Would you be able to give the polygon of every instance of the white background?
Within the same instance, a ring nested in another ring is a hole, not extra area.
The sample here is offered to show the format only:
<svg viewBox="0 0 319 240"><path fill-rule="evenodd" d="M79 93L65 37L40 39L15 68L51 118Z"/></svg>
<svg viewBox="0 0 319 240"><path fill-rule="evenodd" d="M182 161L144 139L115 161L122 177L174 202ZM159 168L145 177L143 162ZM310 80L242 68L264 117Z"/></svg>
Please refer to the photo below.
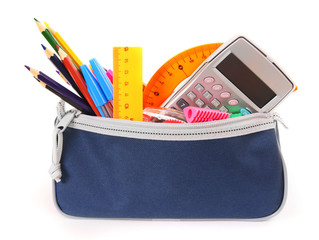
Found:
<svg viewBox="0 0 319 240"><path fill-rule="evenodd" d="M319 58L318 9L315 5L316 1L272 1L222 0L164 1L93 1L36 1L8 1L0 8L1 28L1 126L1 172L0 176L1 192L0 212L2 221L0 235L1 239L15 239L28 237L34 239L248 239L287 239L291 237L309 239L318 239L319 190L318 125ZM95 57L107 68L112 68L112 46L143 46L144 82L148 81L152 75L165 61L181 51L202 44L226 41L237 33L241 33L249 37L274 58L277 62L298 85L299 90L288 97L276 110L289 126L289 130L280 127L282 149L288 169L289 193L285 208L278 216L266 222L209 221L205 222L97 220L77 220L66 218L58 213L53 204L51 190L51 181L47 172L51 159L51 134L56 113L55 108L58 98L40 87L24 67L25 64L40 70L59 80L51 63L46 59L40 44L49 45L39 32L34 22L34 17L41 21L46 21L62 35L83 62L87 63L90 58Z"/></svg>

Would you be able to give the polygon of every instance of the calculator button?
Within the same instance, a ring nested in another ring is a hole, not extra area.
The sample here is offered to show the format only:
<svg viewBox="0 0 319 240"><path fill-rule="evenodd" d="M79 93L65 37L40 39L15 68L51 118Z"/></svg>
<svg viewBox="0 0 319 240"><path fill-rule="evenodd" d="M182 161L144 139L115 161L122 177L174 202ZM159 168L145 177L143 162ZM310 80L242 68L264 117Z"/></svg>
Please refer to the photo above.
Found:
<svg viewBox="0 0 319 240"><path fill-rule="evenodd" d="M199 98L199 99L196 100L195 103L198 107L201 107L205 104L204 101Z"/></svg>
<svg viewBox="0 0 319 240"><path fill-rule="evenodd" d="M222 92L220 95L220 97L225 99L230 97L232 95L228 92Z"/></svg>
<svg viewBox="0 0 319 240"><path fill-rule="evenodd" d="M194 100L196 98L196 94L194 92L190 91L191 92L187 93L187 96L192 100Z"/></svg>
<svg viewBox="0 0 319 240"><path fill-rule="evenodd" d="M215 98L215 100L214 98L211 102L214 107L218 107L220 105L220 101Z"/></svg>
<svg viewBox="0 0 319 240"><path fill-rule="evenodd" d="M180 107L182 110L186 107L190 105L185 101L185 100L181 98L181 99L176 102L178 103L176 103L178 107Z"/></svg>
<svg viewBox="0 0 319 240"><path fill-rule="evenodd" d="M222 106L219 110L222 112L228 112L228 109L224 106Z"/></svg>
<svg viewBox="0 0 319 240"><path fill-rule="evenodd" d="M195 88L198 92L202 92L205 88L200 84L198 83L195 87Z"/></svg>
<svg viewBox="0 0 319 240"><path fill-rule="evenodd" d="M208 100L212 98L213 96L209 91L205 91L203 94L204 97Z"/></svg>
<svg viewBox="0 0 319 240"><path fill-rule="evenodd" d="M242 108L241 110L240 108L240 112L244 117L244 115L248 115L252 113L246 109Z"/></svg>
<svg viewBox="0 0 319 240"><path fill-rule="evenodd" d="M213 77L206 77L204 80L204 81L206 84L210 84L216 81L215 80Z"/></svg>
<svg viewBox="0 0 319 240"><path fill-rule="evenodd" d="M228 104L233 106L238 104L240 102L236 99L232 99L228 101Z"/></svg>
<svg viewBox="0 0 319 240"><path fill-rule="evenodd" d="M218 84L214 85L213 85L212 89L216 91L218 91L222 90L223 86L222 88L222 85Z"/></svg>
<svg viewBox="0 0 319 240"><path fill-rule="evenodd" d="M207 105L203 108L208 109L212 109Z"/></svg>

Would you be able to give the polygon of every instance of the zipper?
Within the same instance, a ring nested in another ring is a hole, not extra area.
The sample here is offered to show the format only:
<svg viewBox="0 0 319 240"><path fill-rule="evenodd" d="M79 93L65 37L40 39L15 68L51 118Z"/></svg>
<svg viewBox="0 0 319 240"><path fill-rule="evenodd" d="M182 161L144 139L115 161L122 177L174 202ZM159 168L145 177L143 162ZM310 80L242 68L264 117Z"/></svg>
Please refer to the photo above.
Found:
<svg viewBox="0 0 319 240"><path fill-rule="evenodd" d="M97 127L101 127L109 125L115 125L119 127L123 126L124 127L130 126L131 127L136 127L148 129L192 129L210 128L223 126L228 125L226 126L236 125L242 122L248 122L260 119L269 119L273 120L274 119L278 120L282 123L282 120L277 113L254 113L248 115L220 120L206 122L196 123L159 123L147 122L133 121L118 119L110 118L106 118L91 116L83 114L77 114L73 120L72 123L94 124Z"/></svg>
<svg viewBox="0 0 319 240"><path fill-rule="evenodd" d="M163 123L141 122L118 119L104 118L85 115L83 114L75 115L73 119L70 123L69 127L97 133L108 135L137 138L154 139L160 139L160 136L166 136L166 140L194 140L209 139L235 136L241 134L249 133L263 130L275 127L276 121L281 118L275 113L254 113L249 115L233 118L215 121L200 123ZM192 136L199 136L196 138L189 138Z"/></svg>

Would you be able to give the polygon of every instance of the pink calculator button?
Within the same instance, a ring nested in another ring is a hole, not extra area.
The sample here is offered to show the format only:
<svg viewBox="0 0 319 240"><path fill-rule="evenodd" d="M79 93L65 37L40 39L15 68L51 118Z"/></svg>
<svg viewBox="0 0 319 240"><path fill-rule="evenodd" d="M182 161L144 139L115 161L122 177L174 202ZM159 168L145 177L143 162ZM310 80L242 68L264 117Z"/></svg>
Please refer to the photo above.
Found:
<svg viewBox="0 0 319 240"><path fill-rule="evenodd" d="M218 84L215 85L211 88L216 91L219 91L223 88L222 85Z"/></svg>
<svg viewBox="0 0 319 240"><path fill-rule="evenodd" d="M212 77L206 77L204 80L205 83L208 84L212 83L216 80Z"/></svg>
<svg viewBox="0 0 319 240"><path fill-rule="evenodd" d="M232 105L237 105L239 103L237 99L232 99L228 101L228 104L234 106Z"/></svg>
<svg viewBox="0 0 319 240"><path fill-rule="evenodd" d="M220 95L220 97L226 99L224 98L228 98L232 95L228 92L222 92Z"/></svg>

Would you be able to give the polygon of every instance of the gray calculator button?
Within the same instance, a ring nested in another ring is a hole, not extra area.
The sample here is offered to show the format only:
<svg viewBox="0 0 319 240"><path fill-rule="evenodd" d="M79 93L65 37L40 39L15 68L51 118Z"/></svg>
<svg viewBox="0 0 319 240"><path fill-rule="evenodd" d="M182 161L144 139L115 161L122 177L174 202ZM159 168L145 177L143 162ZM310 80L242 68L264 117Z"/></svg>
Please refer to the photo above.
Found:
<svg viewBox="0 0 319 240"><path fill-rule="evenodd" d="M220 101L215 98L211 101L211 103L214 107L218 107L220 105Z"/></svg>
<svg viewBox="0 0 319 240"><path fill-rule="evenodd" d="M204 101L199 98L199 99L196 100L195 103L198 107L201 107L205 104Z"/></svg>
<svg viewBox="0 0 319 240"><path fill-rule="evenodd" d="M204 97L208 100L212 98L213 96L209 91L205 91L203 94Z"/></svg>
<svg viewBox="0 0 319 240"><path fill-rule="evenodd" d="M191 90L188 94L187 92L187 96L192 100L194 100L196 98L196 94L192 91Z"/></svg>
<svg viewBox="0 0 319 240"><path fill-rule="evenodd" d="M199 92L201 92L205 89L202 85L198 83L199 84L195 85L195 89Z"/></svg>
<svg viewBox="0 0 319 240"><path fill-rule="evenodd" d="M178 107L179 107L183 110L185 107L189 106L189 105L182 97L181 99L176 102L178 103L176 103Z"/></svg>
<svg viewBox="0 0 319 240"><path fill-rule="evenodd" d="M228 109L224 106L222 106L219 110L222 112L228 112Z"/></svg>

